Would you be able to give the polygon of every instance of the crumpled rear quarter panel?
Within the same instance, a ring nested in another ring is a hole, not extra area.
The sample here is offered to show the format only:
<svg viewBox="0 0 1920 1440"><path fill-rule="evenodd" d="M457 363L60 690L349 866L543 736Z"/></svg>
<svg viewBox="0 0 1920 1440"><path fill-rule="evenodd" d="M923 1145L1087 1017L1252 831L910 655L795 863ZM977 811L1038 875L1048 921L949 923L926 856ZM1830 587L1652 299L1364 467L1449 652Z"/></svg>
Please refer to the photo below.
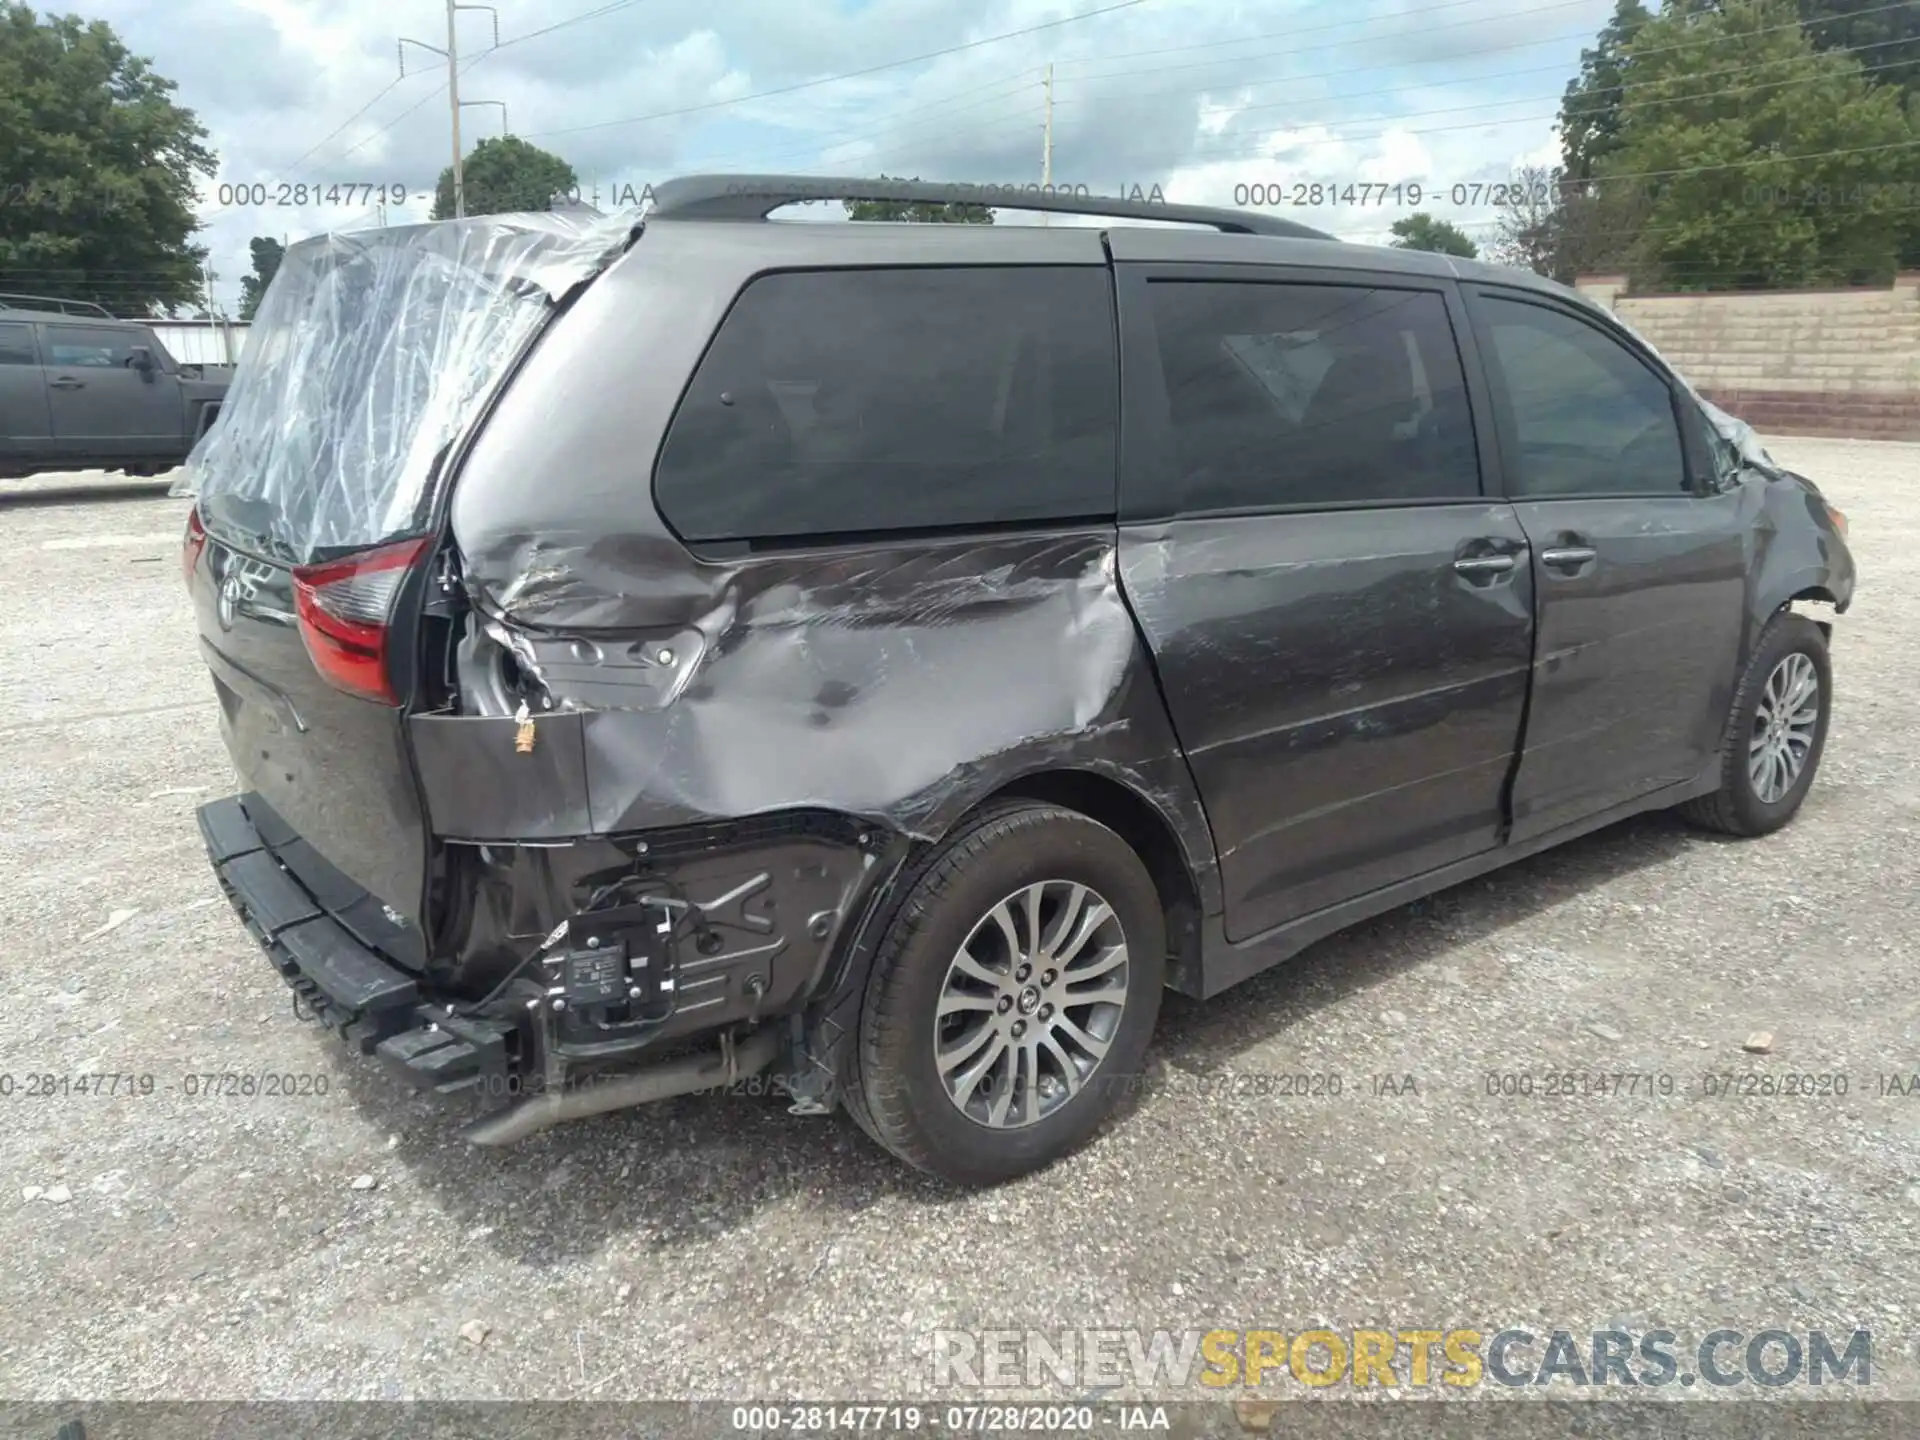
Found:
<svg viewBox="0 0 1920 1440"><path fill-rule="evenodd" d="M415 734L436 831L464 838L539 838L618 833L793 809L827 809L866 818L921 839L935 839L985 795L1021 776L1056 768L1095 772L1122 782L1158 809L1179 840L1206 900L1214 891L1206 824L1116 573L1114 525L836 546L755 554L693 556L663 525L650 499L654 456L681 391L728 302L768 257L738 225L655 225L544 339L476 446L454 492L451 520L469 594L499 637L557 698L558 712L534 717L536 734L554 730L555 749L527 774L558 766L551 784L517 785L513 718L415 717ZM1029 244L1053 263L1102 262L1096 235L1034 232ZM837 241L876 250L912 242L896 234Z"/></svg>

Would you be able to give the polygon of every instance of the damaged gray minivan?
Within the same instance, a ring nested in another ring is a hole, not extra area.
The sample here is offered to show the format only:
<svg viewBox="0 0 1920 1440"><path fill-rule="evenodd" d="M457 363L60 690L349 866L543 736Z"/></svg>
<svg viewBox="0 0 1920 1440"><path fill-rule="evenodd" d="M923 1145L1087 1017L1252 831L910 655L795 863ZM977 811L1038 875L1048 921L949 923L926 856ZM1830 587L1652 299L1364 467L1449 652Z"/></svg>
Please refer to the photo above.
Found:
<svg viewBox="0 0 1920 1440"><path fill-rule="evenodd" d="M571 1118L752 1078L806 1114L844 1106L875 1139L915 1166L974 1184L1030 1171L1085 1141L1141 1070L1164 986L1206 998L1343 926L1637 812L1671 806L1717 830L1758 836L1793 816L1817 771L1830 713L1829 628L1796 602L1847 610L1855 582L1842 517L1603 310L1539 277L1420 252L1344 244L1263 215L1059 196L1019 204L1104 219L1058 226L792 223L772 216L797 199L975 200L965 186L699 176L661 186L642 217L499 216L311 239L291 248L264 302L222 420L192 457L185 572L241 793L200 811L208 854L235 908L308 1013L422 1088L481 1097L472 1139L499 1144Z"/></svg>

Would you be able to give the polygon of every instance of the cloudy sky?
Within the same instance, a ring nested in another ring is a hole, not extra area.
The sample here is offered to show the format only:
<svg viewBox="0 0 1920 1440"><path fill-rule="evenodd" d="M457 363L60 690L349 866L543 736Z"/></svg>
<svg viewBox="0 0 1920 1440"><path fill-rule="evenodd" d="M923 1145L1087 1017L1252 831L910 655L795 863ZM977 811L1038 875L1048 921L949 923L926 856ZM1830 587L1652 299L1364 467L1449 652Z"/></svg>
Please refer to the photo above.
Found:
<svg viewBox="0 0 1920 1440"><path fill-rule="evenodd" d="M1169 200L1232 205L1243 185L1312 183L1424 184L1428 208L1483 238L1492 232L1492 207L1449 203L1450 187L1505 178L1515 165L1552 157L1558 96L1612 5L1601 0L1056 0L498 0L498 24L485 8L459 13L462 99L504 102L514 132L565 157L603 204L651 181L704 169L901 175L1016 185L1041 178L1046 66L1053 65L1053 179L1103 192L1158 185ZM409 44L402 79L396 47L403 36L445 47L446 10L440 0L73 0L50 6L109 21L135 51L150 57L207 125L222 165L203 206L220 304L235 305L250 235L292 237L374 221L361 202L299 207L218 204L220 184L402 185L416 198L389 219L421 218L450 148L444 60ZM1412 205L1277 210L1354 239L1378 239ZM465 109L466 142L502 131L500 107Z"/></svg>

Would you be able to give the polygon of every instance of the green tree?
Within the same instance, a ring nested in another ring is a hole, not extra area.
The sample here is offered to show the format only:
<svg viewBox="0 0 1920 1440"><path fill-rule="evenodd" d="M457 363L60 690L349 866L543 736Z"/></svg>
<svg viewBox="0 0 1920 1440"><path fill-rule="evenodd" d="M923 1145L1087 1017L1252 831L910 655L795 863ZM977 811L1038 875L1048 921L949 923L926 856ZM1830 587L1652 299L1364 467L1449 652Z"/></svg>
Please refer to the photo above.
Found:
<svg viewBox="0 0 1920 1440"><path fill-rule="evenodd" d="M1566 187L1560 169L1550 166L1526 166L1515 169L1510 179L1510 199L1501 207L1488 254L1494 263L1529 270L1557 278L1558 257L1557 221L1562 212L1562 197Z"/></svg>
<svg viewBox="0 0 1920 1440"><path fill-rule="evenodd" d="M993 224L993 210L987 206L961 203L949 204L896 201L869 201L844 201L847 217L852 221ZM898 177L880 176L881 180L892 180Z"/></svg>
<svg viewBox="0 0 1920 1440"><path fill-rule="evenodd" d="M1603 188L1593 183L1575 184L1556 166L1529 166L1515 170L1509 183L1511 197L1501 207L1488 249L1495 263L1532 270L1570 285L1581 274L1617 271L1625 267L1627 253L1645 221L1647 206L1644 187L1626 184Z"/></svg>
<svg viewBox="0 0 1920 1440"><path fill-rule="evenodd" d="M1891 4L1888 0L1796 0L1796 12L1809 39L1817 49L1854 52L1872 83L1890 85L1910 95L1920 90L1920 8L1910 3ZM1718 12L1729 8L1730 0L1666 0L1665 12L1691 14Z"/></svg>
<svg viewBox="0 0 1920 1440"><path fill-rule="evenodd" d="M1869 84L1851 55L1817 51L1798 25L1793 0L1726 0L1718 8L1666 13L1644 25L1627 49L1619 143L1595 168L1601 193L1643 195L1646 217L1628 247L1628 271L1639 283L1684 289L1886 283L1894 271L1920 148L1918 132L1894 88Z"/></svg>
<svg viewBox="0 0 1920 1440"><path fill-rule="evenodd" d="M1640 0L1617 0L1614 14L1599 33L1595 46L1582 51L1580 74L1565 87L1560 115L1564 175L1574 186L1582 186L1592 178L1597 163L1618 148L1623 98L1622 71L1626 50L1652 17Z"/></svg>
<svg viewBox="0 0 1920 1440"><path fill-rule="evenodd" d="M284 256L285 248L281 242L270 237L254 237L249 243L253 272L241 278L240 320L252 321Z"/></svg>
<svg viewBox="0 0 1920 1440"><path fill-rule="evenodd" d="M550 210L555 196L577 190L578 180L573 167L561 158L512 135L481 140L463 160L464 211L468 215ZM436 221L453 217L455 209L452 167L448 166L441 173L430 218Z"/></svg>
<svg viewBox="0 0 1920 1440"><path fill-rule="evenodd" d="M174 84L153 71L148 60L130 53L108 24L71 15L40 17L27 5L0 0L0 287L94 302L121 314L150 314L199 299L204 248L193 244L198 178L213 176L217 163L194 112L173 102Z"/></svg>
<svg viewBox="0 0 1920 1440"><path fill-rule="evenodd" d="M1799 13L1812 44L1823 50L1846 50L1853 53L1870 83L1897 88L1906 99L1909 114L1920 127L1920 5L1888 6L1884 0L1798 0ZM1910 206L1901 226L1900 269L1920 268L1920 208Z"/></svg>
<svg viewBox="0 0 1920 1440"><path fill-rule="evenodd" d="M1799 0L1798 10L1811 42L1821 50L1847 50L1853 52L1873 83L1893 86L1909 96L1920 94L1920 6L1909 4L1890 8L1884 0Z"/></svg>
<svg viewBox="0 0 1920 1440"><path fill-rule="evenodd" d="M1478 248L1474 241L1452 223L1437 219L1426 212L1416 212L1393 223L1391 233L1395 237L1390 243L1395 247L1437 252L1468 258L1478 258Z"/></svg>

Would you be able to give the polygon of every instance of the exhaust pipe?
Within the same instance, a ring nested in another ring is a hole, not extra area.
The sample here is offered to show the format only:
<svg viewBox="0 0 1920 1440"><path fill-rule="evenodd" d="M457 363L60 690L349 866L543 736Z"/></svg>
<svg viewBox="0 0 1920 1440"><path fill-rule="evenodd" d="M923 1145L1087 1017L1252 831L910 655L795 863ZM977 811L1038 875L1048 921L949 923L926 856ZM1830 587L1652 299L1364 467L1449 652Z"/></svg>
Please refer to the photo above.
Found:
<svg viewBox="0 0 1920 1440"><path fill-rule="evenodd" d="M479 1119L465 1130L465 1139L479 1146L503 1146L564 1122L727 1085L770 1066L778 1051L780 1035L770 1027L735 1043L725 1035L719 1050L686 1056L633 1073L600 1080L580 1088L546 1092Z"/></svg>

